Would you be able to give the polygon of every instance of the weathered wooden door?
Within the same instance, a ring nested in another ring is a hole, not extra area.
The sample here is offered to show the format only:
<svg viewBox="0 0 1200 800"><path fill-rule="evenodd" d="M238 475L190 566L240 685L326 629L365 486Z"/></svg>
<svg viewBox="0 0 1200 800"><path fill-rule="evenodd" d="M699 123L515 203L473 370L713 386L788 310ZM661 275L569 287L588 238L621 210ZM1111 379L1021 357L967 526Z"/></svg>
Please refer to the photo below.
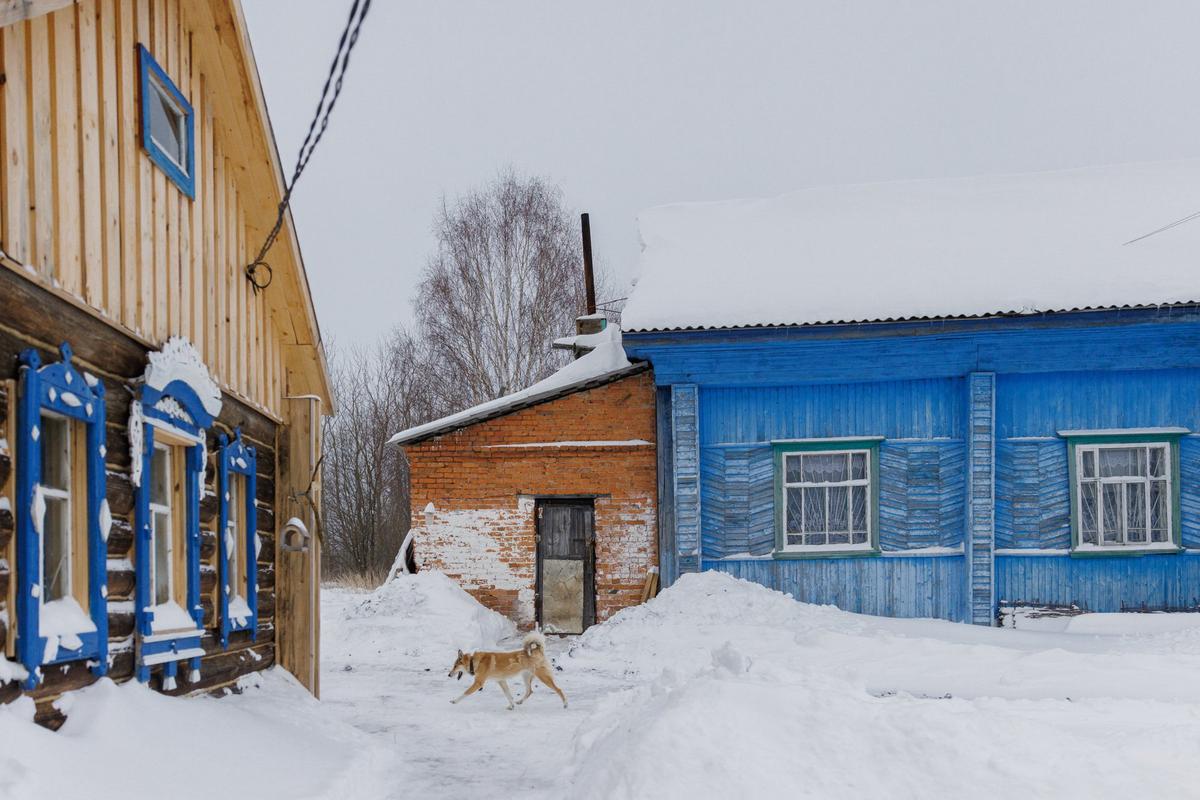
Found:
<svg viewBox="0 0 1200 800"><path fill-rule="evenodd" d="M594 545L594 506L591 500L547 500L537 503L538 556L537 605L539 623L547 633L581 633L595 621Z"/></svg>

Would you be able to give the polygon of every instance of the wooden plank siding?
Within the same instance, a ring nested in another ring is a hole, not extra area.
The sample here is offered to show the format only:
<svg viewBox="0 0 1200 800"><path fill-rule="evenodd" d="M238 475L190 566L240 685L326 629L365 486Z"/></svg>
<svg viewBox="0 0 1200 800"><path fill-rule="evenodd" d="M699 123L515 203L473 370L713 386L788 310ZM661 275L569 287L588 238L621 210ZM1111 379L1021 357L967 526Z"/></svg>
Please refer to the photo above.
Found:
<svg viewBox="0 0 1200 800"><path fill-rule="evenodd" d="M239 430L258 451L255 526L263 545L258 557L258 630L234 633L228 652L206 634L201 682L180 681L177 694L231 685L240 675L275 664L277 645L287 648L280 660L315 692L319 686L317 600L321 549L291 554L285 577L278 575L277 516L303 515L317 537L316 511L294 508L296 494L309 488L311 471L320 461L320 418L334 410L321 340L290 214L269 257L274 278L270 287L255 293L243 268L275 221L285 183L238 0L37 0L17 13L0 2L0 343L0 435L14 394L19 353L33 346L46 362L57 361L60 343L72 345L75 364L106 384L105 478L113 523L106 545L111 677L120 681L134 674L134 521L129 424L132 403L151 354L177 335L191 340L222 389L222 410L207 439L210 462L200 503L200 592L206 630L214 625L218 554L215 475L218 435ZM142 146L140 49L144 47L192 106L193 186L190 196L153 161ZM63 721L54 699L96 679L82 661L49 671L33 695L39 721L53 726ZM10 616L12 515L0 509L0 622ZM12 468L11 432L0 436L0 493ZM10 651L16 630L0 623L0 652ZM0 694L0 704L13 699L20 688L8 683ZM319 474L312 489L319 505Z"/></svg>
<svg viewBox="0 0 1200 800"><path fill-rule="evenodd" d="M243 74L240 10L222 3L186 3L181 0L81 0L3 27L0 45L5 81L0 89L3 207L0 211L0 246L3 264L73 298L149 344L160 344L173 334L186 336L199 348L227 391L280 419L284 413L283 361L291 345L310 346L317 341L303 275L296 259L290 222L273 252L274 284L256 295L242 271L249 254L273 223L278 193L262 190L279 171L270 157L269 131L249 125L257 85ZM188 198L150 160L141 146L138 45L145 46L193 105L195 199ZM301 366L308 387L324 395L324 387L312 385L313 367L321 358Z"/></svg>

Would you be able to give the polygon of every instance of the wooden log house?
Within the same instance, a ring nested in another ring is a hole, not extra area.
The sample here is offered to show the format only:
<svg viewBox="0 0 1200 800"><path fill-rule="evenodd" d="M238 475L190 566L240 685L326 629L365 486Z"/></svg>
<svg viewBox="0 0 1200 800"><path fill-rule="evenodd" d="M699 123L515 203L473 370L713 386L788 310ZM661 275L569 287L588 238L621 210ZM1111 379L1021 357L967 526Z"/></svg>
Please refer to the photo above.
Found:
<svg viewBox="0 0 1200 800"><path fill-rule="evenodd" d="M229 687L247 673L280 663L317 694L320 417L332 410L329 377L296 234L289 214L269 258L271 273L245 271L276 217L285 184L240 4L230 0L0 0L0 527L0 678L0 703L28 692L44 724L62 723L52 701L101 677L142 681L171 694Z"/></svg>

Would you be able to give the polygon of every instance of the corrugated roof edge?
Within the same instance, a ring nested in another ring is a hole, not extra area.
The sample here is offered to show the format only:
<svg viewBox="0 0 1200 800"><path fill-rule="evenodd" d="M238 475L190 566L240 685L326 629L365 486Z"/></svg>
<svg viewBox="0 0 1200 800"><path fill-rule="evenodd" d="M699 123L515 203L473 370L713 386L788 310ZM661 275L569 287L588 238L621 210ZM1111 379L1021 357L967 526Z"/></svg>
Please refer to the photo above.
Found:
<svg viewBox="0 0 1200 800"><path fill-rule="evenodd" d="M915 316L862 319L828 320L811 322L772 322L717 326L630 327L622 329L625 334L638 333L704 331L791 328L846 325L879 324L909 322L931 322L957 320L992 319L1075 313L1174 308L1200 307L1200 299L1183 302L1147 304L1131 304L1116 306L1095 306L1052 309L995 311L987 313L933 316Z"/></svg>
<svg viewBox="0 0 1200 800"><path fill-rule="evenodd" d="M479 413L420 433L409 438L393 438L388 444L403 446L415 444L482 422L508 415L514 412L582 391L599 387L650 369L651 363L644 361L638 361L626 368L602 375L574 384L531 396L511 405Z"/></svg>

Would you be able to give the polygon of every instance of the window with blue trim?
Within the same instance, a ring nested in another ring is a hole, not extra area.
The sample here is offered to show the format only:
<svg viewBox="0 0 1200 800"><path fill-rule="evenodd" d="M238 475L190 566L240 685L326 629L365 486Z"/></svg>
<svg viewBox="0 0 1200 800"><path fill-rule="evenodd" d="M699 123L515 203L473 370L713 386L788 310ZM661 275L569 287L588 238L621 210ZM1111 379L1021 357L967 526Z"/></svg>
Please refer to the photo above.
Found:
<svg viewBox="0 0 1200 800"><path fill-rule="evenodd" d="M257 613L257 556L261 545L256 530L256 450L243 444L241 430L237 429L232 442L224 435L220 435L219 476L221 489L219 509L220 530L219 553L221 588L219 595L222 647L228 647L230 634L236 631L250 630L252 639L256 636Z"/></svg>
<svg viewBox="0 0 1200 800"><path fill-rule="evenodd" d="M61 361L43 366L37 350L25 350L20 357L17 427L17 598L17 656L28 672L27 688L40 684L44 666L87 659L96 675L106 674L108 641L106 543L111 520L106 497L104 386L98 380L73 368L71 347L65 343L60 346Z"/></svg>
<svg viewBox="0 0 1200 800"><path fill-rule="evenodd" d="M141 129L142 145L153 162L190 198L194 198L194 117L190 103L144 46L138 45L139 58L141 99Z"/></svg>
<svg viewBox="0 0 1200 800"><path fill-rule="evenodd" d="M134 461L131 476L135 492L135 618L137 634L136 673L140 681L148 681L153 668L161 666L163 689L174 690L180 662L189 662L188 681L199 682L203 629L203 609L200 598L200 502L207 461L207 432L221 408L220 390L194 348L186 340L177 337L169 340L160 353L152 353L140 393L131 406L129 431Z"/></svg>

